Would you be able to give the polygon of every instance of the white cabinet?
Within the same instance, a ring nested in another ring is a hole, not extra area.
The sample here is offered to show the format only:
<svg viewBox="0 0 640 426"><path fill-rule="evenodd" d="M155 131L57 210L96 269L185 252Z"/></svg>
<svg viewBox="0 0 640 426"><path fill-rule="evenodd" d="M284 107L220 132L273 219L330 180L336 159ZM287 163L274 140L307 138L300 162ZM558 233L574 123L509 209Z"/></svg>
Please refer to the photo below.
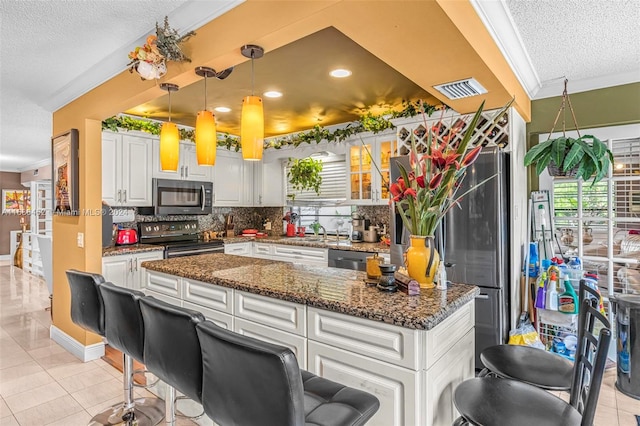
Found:
<svg viewBox="0 0 640 426"><path fill-rule="evenodd" d="M382 205L388 203L388 191L390 164L390 158L397 155L396 134L388 134L366 137L361 141L353 142L347 152L347 164L348 178L346 199L354 204L365 204Z"/></svg>
<svg viewBox="0 0 640 426"><path fill-rule="evenodd" d="M252 178L253 174L253 167L252 162L247 162L242 159L241 153L230 151L226 149L217 149L217 155L216 164L213 168L214 198L214 206L218 207L223 206L251 206L253 199L253 182Z"/></svg>
<svg viewBox="0 0 640 426"><path fill-rule="evenodd" d="M241 256L252 256L252 241L247 241L243 242L235 243L225 244L224 249L224 254L229 254Z"/></svg>
<svg viewBox="0 0 640 426"><path fill-rule="evenodd" d="M279 159L271 162L253 162L253 206L258 207L280 207L286 205L285 193L284 164Z"/></svg>
<svg viewBox="0 0 640 426"><path fill-rule="evenodd" d="M328 264L328 249L311 247L280 245L275 244L273 247L273 258L276 260L288 261L294 263L298 263L310 265L327 266Z"/></svg>
<svg viewBox="0 0 640 426"><path fill-rule="evenodd" d="M144 287L145 271L141 266L142 262L154 260L160 260L164 257L161 250L156 252L146 252L122 255L108 256L102 258L102 274L106 280L120 286L135 290L139 290Z"/></svg>
<svg viewBox="0 0 640 426"><path fill-rule="evenodd" d="M375 395L380 400L380 410L367 422L367 426L414 425L426 425L431 423L420 422L420 410L424 409L419 399L420 393L420 377L415 371L396 366L324 344L308 340L308 371L319 376Z"/></svg>
<svg viewBox="0 0 640 426"><path fill-rule="evenodd" d="M112 206L152 206L151 162L152 152L152 138L128 134L121 134L105 131L102 135L102 199Z"/></svg>
<svg viewBox="0 0 640 426"><path fill-rule="evenodd" d="M179 161L177 171L162 171L160 161L160 151L159 140L155 139L153 146L153 178L176 179L211 182L213 173L213 167L209 166L199 166L197 160L195 144L191 142L180 142Z"/></svg>
<svg viewBox="0 0 640 426"><path fill-rule="evenodd" d="M234 324L234 330L236 333L278 345L290 348L296 357L300 368L307 369L307 342L306 338L272 328L255 322L249 321L236 317Z"/></svg>

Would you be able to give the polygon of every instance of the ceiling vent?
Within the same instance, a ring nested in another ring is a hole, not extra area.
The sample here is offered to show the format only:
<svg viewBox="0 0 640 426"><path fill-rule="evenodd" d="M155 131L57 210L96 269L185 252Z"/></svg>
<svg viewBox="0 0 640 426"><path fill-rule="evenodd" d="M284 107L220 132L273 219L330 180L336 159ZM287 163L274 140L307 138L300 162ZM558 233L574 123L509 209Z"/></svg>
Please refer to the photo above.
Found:
<svg viewBox="0 0 640 426"><path fill-rule="evenodd" d="M453 100L474 96L487 93L487 91L478 81L473 78L458 81L434 86L434 88L449 98Z"/></svg>

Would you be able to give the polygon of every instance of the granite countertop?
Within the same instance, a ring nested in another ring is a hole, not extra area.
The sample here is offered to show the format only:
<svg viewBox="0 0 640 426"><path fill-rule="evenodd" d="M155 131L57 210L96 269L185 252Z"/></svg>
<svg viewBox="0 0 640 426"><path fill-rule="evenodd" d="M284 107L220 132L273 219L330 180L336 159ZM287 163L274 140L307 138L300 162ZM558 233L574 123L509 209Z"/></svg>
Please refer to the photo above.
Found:
<svg viewBox="0 0 640 426"><path fill-rule="evenodd" d="M413 329L431 329L479 294L479 288L464 284L451 284L447 290L422 289L420 295L409 296L401 292L385 293L364 284L367 273L335 268L302 265L277 261L221 254L207 254L143 262L142 267L156 271L270 297Z"/></svg>
<svg viewBox="0 0 640 426"><path fill-rule="evenodd" d="M228 237L222 238L225 244L231 244L252 241L280 244L287 245L337 249L353 251L366 252L391 253L389 246L379 243L369 243L365 242L357 243L353 243L348 240L341 240L338 245L335 238L324 241L315 240L313 237L293 237L277 236L259 237L261 238L236 236L237 237Z"/></svg>
<svg viewBox="0 0 640 426"><path fill-rule="evenodd" d="M102 257L130 254L144 252L159 251L163 251L165 247L161 246L148 244L134 244L130 245L126 245L109 247L102 249Z"/></svg>

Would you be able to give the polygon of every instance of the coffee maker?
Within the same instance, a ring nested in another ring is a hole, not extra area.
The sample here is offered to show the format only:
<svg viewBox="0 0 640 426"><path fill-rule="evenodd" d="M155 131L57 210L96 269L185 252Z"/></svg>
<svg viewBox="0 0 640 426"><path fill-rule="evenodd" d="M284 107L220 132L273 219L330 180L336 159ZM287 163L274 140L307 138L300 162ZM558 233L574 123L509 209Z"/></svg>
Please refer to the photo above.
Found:
<svg viewBox="0 0 640 426"><path fill-rule="evenodd" d="M351 240L353 242L362 242L364 241L365 221L363 217L358 213L354 212L351 216L352 227Z"/></svg>

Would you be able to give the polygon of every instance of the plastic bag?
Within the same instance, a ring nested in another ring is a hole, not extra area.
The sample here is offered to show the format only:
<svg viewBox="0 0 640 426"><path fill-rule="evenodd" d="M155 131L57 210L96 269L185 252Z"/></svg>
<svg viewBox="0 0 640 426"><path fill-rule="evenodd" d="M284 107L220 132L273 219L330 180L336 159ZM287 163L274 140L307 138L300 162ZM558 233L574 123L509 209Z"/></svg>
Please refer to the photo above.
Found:
<svg viewBox="0 0 640 426"><path fill-rule="evenodd" d="M510 331L510 335L508 344L529 346L541 349L546 349L540 340L537 332L527 317L523 316L520 320L516 329Z"/></svg>

